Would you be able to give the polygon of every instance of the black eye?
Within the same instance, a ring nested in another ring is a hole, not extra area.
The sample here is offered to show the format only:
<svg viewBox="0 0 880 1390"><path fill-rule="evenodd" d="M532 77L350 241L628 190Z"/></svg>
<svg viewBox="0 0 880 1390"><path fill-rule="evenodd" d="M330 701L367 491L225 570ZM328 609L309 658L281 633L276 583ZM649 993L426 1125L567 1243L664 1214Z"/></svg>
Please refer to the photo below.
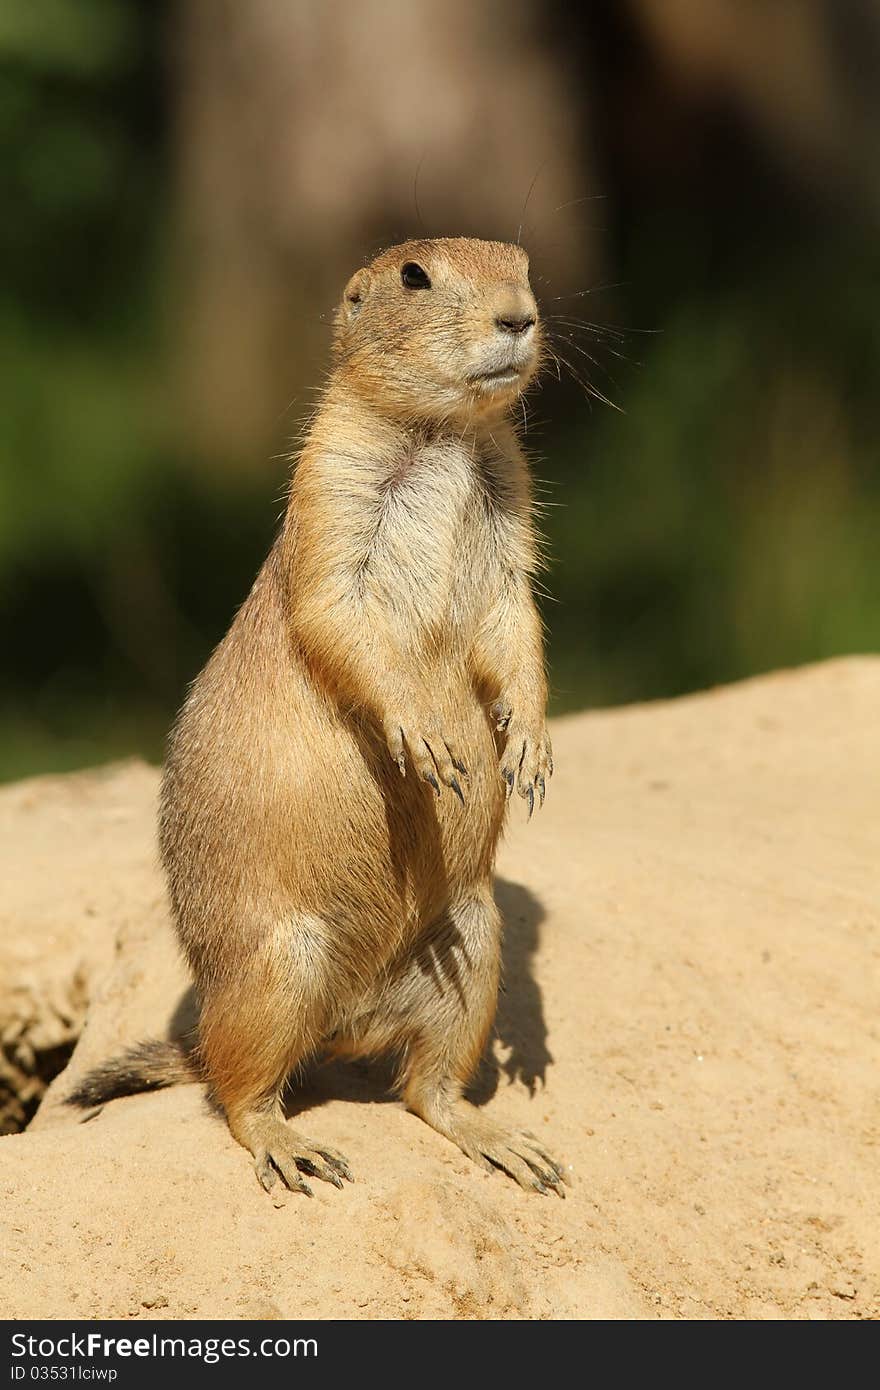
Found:
<svg viewBox="0 0 880 1390"><path fill-rule="evenodd" d="M431 281L425 270L415 262L408 262L403 265L400 272L402 284L409 289L430 289Z"/></svg>

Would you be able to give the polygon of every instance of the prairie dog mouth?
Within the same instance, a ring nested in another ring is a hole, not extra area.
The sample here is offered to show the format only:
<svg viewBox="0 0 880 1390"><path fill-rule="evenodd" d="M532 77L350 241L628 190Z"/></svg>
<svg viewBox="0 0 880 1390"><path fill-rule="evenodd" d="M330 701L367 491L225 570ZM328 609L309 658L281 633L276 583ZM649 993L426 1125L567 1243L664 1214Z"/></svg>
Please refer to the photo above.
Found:
<svg viewBox="0 0 880 1390"><path fill-rule="evenodd" d="M482 389L503 388L514 384L521 377L521 370L516 367L509 365L504 367L471 374L469 379L472 384Z"/></svg>

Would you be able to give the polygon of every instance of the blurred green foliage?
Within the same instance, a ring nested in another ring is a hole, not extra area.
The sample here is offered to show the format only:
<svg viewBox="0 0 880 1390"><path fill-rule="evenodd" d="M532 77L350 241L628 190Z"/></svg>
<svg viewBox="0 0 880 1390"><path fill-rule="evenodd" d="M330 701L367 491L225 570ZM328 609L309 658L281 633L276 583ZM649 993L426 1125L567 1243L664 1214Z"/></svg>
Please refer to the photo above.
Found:
<svg viewBox="0 0 880 1390"><path fill-rule="evenodd" d="M875 228L799 205L783 187L740 208L706 206L692 205L641 207L623 199L610 238L616 292L568 301L565 313L624 325L623 344L591 329L557 325L561 347L622 408L593 407L573 384L548 381L535 403L529 444L536 452L551 560L546 603L555 709L670 695L778 666L876 646L880 615L878 422L880 258ZM271 460L260 476L192 466L175 415L166 308L171 227L168 110L161 46L164 6L95 0L8 0L0 13L0 221L2 400L0 411L0 778L71 768L135 751L155 759L180 696L246 591L276 525L285 465ZM612 384L582 356L586 351L615 377Z"/></svg>
<svg viewBox="0 0 880 1390"><path fill-rule="evenodd" d="M706 284L679 298L674 282L662 315L663 331L644 345L632 334L624 350L641 356L640 369L623 374L617 396L626 414L599 411L590 429L573 417L554 447L552 500L546 524L556 562L548 587L560 603L545 607L553 637L553 671L557 705L563 708L680 693L779 667L856 651L876 650L880 631L880 568L876 556L880 524L878 425L880 258L875 237L825 228L767 258L761 238L731 285ZM673 262L647 230L643 264L659 283ZM634 285L630 307L652 297Z"/></svg>

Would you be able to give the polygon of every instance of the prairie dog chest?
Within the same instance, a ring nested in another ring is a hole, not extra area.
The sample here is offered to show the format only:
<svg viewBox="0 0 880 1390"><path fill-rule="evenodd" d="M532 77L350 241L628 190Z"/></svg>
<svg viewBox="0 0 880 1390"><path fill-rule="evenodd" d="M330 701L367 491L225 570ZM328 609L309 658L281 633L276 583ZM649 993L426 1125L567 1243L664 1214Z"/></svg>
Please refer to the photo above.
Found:
<svg viewBox="0 0 880 1390"><path fill-rule="evenodd" d="M505 474L515 463L457 441L423 445L405 461L387 483L375 545L375 577L385 590L385 598L419 631L430 632L433 641L466 638L479 624L503 580L506 558L524 521L511 502Z"/></svg>

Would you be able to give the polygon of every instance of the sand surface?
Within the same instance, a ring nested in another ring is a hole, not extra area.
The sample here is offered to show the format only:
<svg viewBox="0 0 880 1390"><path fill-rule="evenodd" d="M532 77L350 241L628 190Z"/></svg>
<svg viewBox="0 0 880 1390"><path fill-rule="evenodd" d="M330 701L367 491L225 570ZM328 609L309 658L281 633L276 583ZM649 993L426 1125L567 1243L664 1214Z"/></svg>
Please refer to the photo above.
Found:
<svg viewBox="0 0 880 1390"><path fill-rule="evenodd" d="M187 1015L187 982L172 943L153 836L157 772L136 763L72 777L38 779L0 791L0 1040L9 1124L17 1087L40 1088L39 1070L82 1032L76 1051L26 1132L0 1139L0 1317L533 1318L876 1317L880 1311L880 1108L878 1104L880 932L880 659L857 658L770 677L684 700L564 718L553 727L557 769L545 809L528 825L518 804L498 863L498 896L507 917L506 988L480 1093L493 1112L540 1133L573 1170L567 1200L525 1194L499 1173L485 1174L385 1094L381 1067L337 1066L316 1070L298 1101L301 1128L346 1152L358 1181L341 1192L317 1182L313 1200L292 1196L279 1207L258 1188L249 1162L193 1085L115 1102L83 1124L59 1103L77 1075L124 1044L164 1032Z"/></svg>

